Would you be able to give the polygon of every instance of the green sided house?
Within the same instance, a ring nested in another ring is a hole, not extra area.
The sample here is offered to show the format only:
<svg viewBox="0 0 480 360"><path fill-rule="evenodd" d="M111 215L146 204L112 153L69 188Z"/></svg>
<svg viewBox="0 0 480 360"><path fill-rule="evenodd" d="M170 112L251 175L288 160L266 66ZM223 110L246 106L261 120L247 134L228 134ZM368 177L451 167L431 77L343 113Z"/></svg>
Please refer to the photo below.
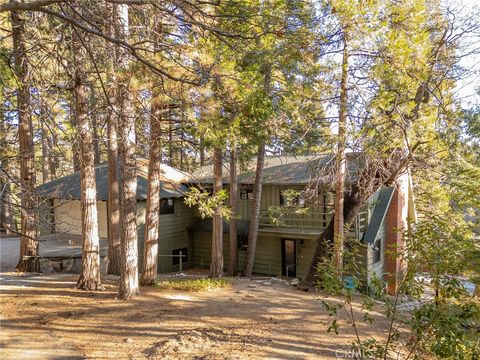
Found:
<svg viewBox="0 0 480 360"><path fill-rule="evenodd" d="M328 224L333 212L332 177L328 174L334 159L330 156L318 157L266 157L261 202L261 212L254 269L254 273L275 276L304 277L308 269L315 247L315 241ZM412 188L409 176L407 172L401 176L395 187L383 187L375 193L357 216L348 236L359 240L363 244L361 257L365 260L369 280L374 274L380 279L385 272L396 273L401 270L399 261L386 256L387 246L402 246L403 242L401 234L398 230L407 226L407 219L415 217ZM243 269L246 253L247 241L253 198L253 187L255 175L255 162L251 161L245 170L239 172L238 215L238 257L239 269ZM211 219L202 219L197 212L189 228L193 248L194 266L205 267L209 266L211 249L212 227ZM201 168L192 174L189 181L191 185L210 190L213 182L213 165L208 165ZM362 165L353 156L349 156L347 182L351 182L357 177ZM224 263L228 265L229 249L228 224L224 222ZM229 179L229 163L223 163L223 183L228 187Z"/></svg>
<svg viewBox="0 0 480 360"><path fill-rule="evenodd" d="M190 248L187 228L193 216L194 210L184 204L183 197L187 187L181 183L186 174L167 165L162 165L160 224L159 238L160 236L158 271L163 272L177 271L179 267L179 257L171 257L181 251L184 256L182 263L185 267L191 266ZM76 173L50 181L38 187L37 190L43 201L40 211L40 234L58 234L81 235L80 172ZM137 215L139 260L141 266L143 251L147 188L148 162L140 159L137 163ZM108 235L107 207L108 193L108 164L104 163L96 167L97 203L99 234L105 249Z"/></svg>
<svg viewBox="0 0 480 360"><path fill-rule="evenodd" d="M305 277L315 248L316 239L327 226L333 213L333 200L331 168L335 160L330 156L310 157L271 157L265 159L259 228L254 273L272 276ZM183 268L193 267L208 268L211 261L212 219L202 219L197 209L185 206L184 195L190 185L209 190L213 187L213 165L208 165L200 168L191 175L162 164L162 176L159 242L159 272L179 271L179 258L172 255L184 254ZM375 274L380 279L386 271L395 275L402 270L399 260L387 256L386 249L390 246L403 247L403 239L398 229L406 228L408 219L415 219L415 213L410 175L402 174L395 186L380 188L370 199L357 216L348 236L361 242L361 258L365 263L368 280ZM81 230L80 185L80 173L76 173L46 183L37 189L44 200L40 213L43 234L50 233L80 235ZM239 270L244 266L253 200L253 187L255 175L255 161L251 161L239 174L238 213L236 218L238 231L238 257ZM107 233L108 165L104 164L96 167L98 217L101 240L106 243ZM138 160L137 214L140 263L142 260L147 187L147 161ZM349 156L347 160L347 184L354 181L362 167L358 157ZM229 224L224 221L224 262L226 267L229 261ZM224 163L224 183L228 188L229 178L229 163Z"/></svg>

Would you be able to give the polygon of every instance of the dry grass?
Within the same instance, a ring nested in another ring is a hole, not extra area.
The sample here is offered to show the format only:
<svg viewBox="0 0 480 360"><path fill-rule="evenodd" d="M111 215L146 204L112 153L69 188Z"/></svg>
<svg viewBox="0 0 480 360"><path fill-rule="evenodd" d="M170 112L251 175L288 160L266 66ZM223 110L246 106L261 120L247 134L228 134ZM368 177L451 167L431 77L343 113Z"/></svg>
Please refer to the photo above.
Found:
<svg viewBox="0 0 480 360"><path fill-rule="evenodd" d="M232 280L228 278L213 279L209 278L199 278L197 279L184 279L164 280L156 283L156 287L161 290L169 290L189 292L195 292L206 291L215 289L231 287L232 285Z"/></svg>

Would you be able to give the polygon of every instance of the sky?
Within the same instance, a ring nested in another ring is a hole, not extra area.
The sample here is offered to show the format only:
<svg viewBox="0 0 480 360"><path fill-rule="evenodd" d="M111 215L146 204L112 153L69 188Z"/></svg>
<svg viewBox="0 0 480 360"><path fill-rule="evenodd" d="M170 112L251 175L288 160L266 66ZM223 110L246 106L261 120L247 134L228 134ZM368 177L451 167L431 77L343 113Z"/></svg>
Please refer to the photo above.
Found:
<svg viewBox="0 0 480 360"><path fill-rule="evenodd" d="M463 43L471 50L479 50L474 54L465 57L460 61L460 65L464 68L470 69L470 75L458 82L456 91L457 96L461 100L462 107L467 108L473 107L475 105L480 105L480 95L476 93L480 91L480 30L478 30L475 34L465 37ZM476 0L443 0L442 3L453 5L459 12L460 16L468 16L475 13L480 14L480 1ZM480 28L480 15L477 21Z"/></svg>

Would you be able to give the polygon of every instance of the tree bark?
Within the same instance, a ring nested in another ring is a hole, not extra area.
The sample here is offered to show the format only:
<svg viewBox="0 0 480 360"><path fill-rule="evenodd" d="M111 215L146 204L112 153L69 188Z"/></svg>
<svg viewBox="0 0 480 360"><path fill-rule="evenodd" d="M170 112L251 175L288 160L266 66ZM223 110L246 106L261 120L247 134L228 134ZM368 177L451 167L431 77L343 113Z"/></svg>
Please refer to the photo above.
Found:
<svg viewBox="0 0 480 360"><path fill-rule="evenodd" d="M199 144L200 156L200 166L204 166L205 164L205 144L204 137L202 136L200 136Z"/></svg>
<svg viewBox="0 0 480 360"><path fill-rule="evenodd" d="M5 175L9 172L8 160L3 158L0 162L0 233L3 232L5 236L10 236L12 232L11 232L13 220L11 209L11 196L10 179ZM1 99L0 110L0 134L6 134L4 124L3 95ZM7 143L6 137L4 142L0 143L0 147L6 149Z"/></svg>
<svg viewBox="0 0 480 360"><path fill-rule="evenodd" d="M41 163L42 171L42 183L45 183L49 181L49 176L51 159L50 148L50 143L48 135L48 130L44 123L45 119L41 115L40 119L41 135L41 145L42 159ZM41 114L44 112L42 110Z"/></svg>
<svg viewBox="0 0 480 360"><path fill-rule="evenodd" d="M13 219L11 209L11 199L10 192L11 194L9 179L4 179L4 177L0 175L0 229L4 234L5 236L9 236L13 233L11 231L13 223ZM5 171L6 166L2 163L2 170L0 171Z"/></svg>
<svg viewBox="0 0 480 360"><path fill-rule="evenodd" d="M249 232L248 237L248 242L245 267L244 265L243 275L248 277L252 276L255 258L257 241L262 192L263 184L263 177L265 157L265 138L260 137L258 145L258 149L256 169L255 182L253 191L254 201L251 211ZM264 70L264 79L263 90L265 96L270 96L271 92L271 83L272 69L269 63Z"/></svg>
<svg viewBox="0 0 480 360"><path fill-rule="evenodd" d="M77 128L80 151L80 160L81 166L80 170L81 186L82 235L82 266L80 276L77 282L77 288L84 290L97 290L102 289L101 285L100 264L100 249L98 229L97 208L97 199L95 169L94 148L91 124L88 117L88 98L86 81L85 62L86 57L85 50L81 42L79 30L74 29L72 45L73 49L75 70L74 81L75 108ZM81 6L79 1L76 2L77 11L81 14Z"/></svg>
<svg viewBox="0 0 480 360"><path fill-rule="evenodd" d="M265 157L265 143L263 139L261 139L258 148L255 181L253 192L254 199L250 219L250 226L249 230L247 251L245 267L244 268L244 276L248 277L252 276L255 258L259 221L260 211L263 181L263 177Z"/></svg>
<svg viewBox="0 0 480 360"><path fill-rule="evenodd" d="M161 125L161 108L158 97L156 95L153 100L150 119L151 123L150 136L150 145L148 175L147 200L145 229L143 266L141 280L141 285L153 285L157 274L157 267L158 251L160 212L161 160L161 143L160 139Z"/></svg>
<svg viewBox="0 0 480 360"><path fill-rule="evenodd" d="M78 123L76 111L76 107L75 103L71 103L73 104L70 104L70 108L72 115L70 118L71 122L71 126L75 129L75 135L73 139L72 148L72 152L73 168L74 172L76 172L80 171L81 166L80 159L80 152L78 134L76 130L78 127ZM72 101L75 102L75 100Z"/></svg>
<svg viewBox="0 0 480 360"><path fill-rule="evenodd" d="M120 199L118 159L118 133L117 131L119 116L121 112L121 100L117 93L117 81L113 67L117 62L117 51L114 50L111 66L108 72L108 95L113 108L110 111L107 120L107 145L108 167L108 200L107 204L108 238L108 243L107 274L116 275L120 275L121 265L121 234L122 230L120 222ZM115 27L117 14L114 7L110 8L112 14L113 24L110 25L109 30L111 36L115 36Z"/></svg>
<svg viewBox="0 0 480 360"><path fill-rule="evenodd" d="M34 192L36 180L34 157L33 133L32 118L28 80L29 72L25 50L24 33L24 21L20 14L16 12L11 12L12 31L13 43L13 55L15 66L15 73L19 85L17 89L17 99L19 130L19 140L21 196L21 228L20 253L19 262L16 267L16 271L23 272L40 272L38 233L37 228L35 209L37 203Z"/></svg>
<svg viewBox="0 0 480 360"><path fill-rule="evenodd" d="M169 165L173 167L175 166L175 163L173 149L173 132L172 119L169 119L168 140L168 149Z"/></svg>
<svg viewBox="0 0 480 360"><path fill-rule="evenodd" d="M117 130L117 121L118 117L112 111L107 119L108 145L108 185L108 202L107 206L108 220L108 251L107 274L118 275L120 274L121 261L121 236L120 213L120 201L118 171L118 153Z"/></svg>
<svg viewBox="0 0 480 360"><path fill-rule="evenodd" d="M237 214L238 210L237 206L238 188L237 165L237 151L235 146L232 142L230 152L230 193L229 195L231 211L232 211L232 216L229 227L230 244L229 267L229 275L233 276L237 275L238 267L238 249L237 226Z"/></svg>
<svg viewBox="0 0 480 360"><path fill-rule="evenodd" d="M96 166L100 164L100 144L98 130L98 126L96 106L96 97L95 88L92 83L90 86L90 112L89 110L91 121L91 125L93 133L94 155L94 160Z"/></svg>
<svg viewBox="0 0 480 360"><path fill-rule="evenodd" d="M347 36L344 30L344 43L340 92L339 116L338 125L337 162L337 172L335 188L335 199L334 208L335 214L343 214L344 206L344 198L346 174L346 156L345 152L346 144L346 132L348 91L347 87L348 75L348 62L349 58ZM343 279L343 260L344 250L345 228L344 220L343 216L335 216L334 225L334 266L338 277Z"/></svg>
<svg viewBox="0 0 480 360"><path fill-rule="evenodd" d="M316 240L316 247L310 263L309 269L304 279L300 283L297 288L301 290L310 290L315 286L318 278L318 261L322 258L328 255L329 252L334 241L334 235L335 213L334 215L325 229ZM353 223L360 210L365 203L369 196L370 195L361 195L357 187L353 187L351 191L345 197L344 201L343 216L344 228L348 229Z"/></svg>
<svg viewBox="0 0 480 360"><path fill-rule="evenodd" d="M212 221L212 246L210 272L209 277L212 278L218 278L223 276L223 219L221 213L221 204L219 204L215 210ZM213 191L215 195L222 190L222 150L219 148L214 148L214 178Z"/></svg>
<svg viewBox="0 0 480 360"><path fill-rule="evenodd" d="M58 138L56 133L54 132L51 139L50 146L50 152L49 165L51 180L56 179L57 175L58 161L58 159L55 153L55 150L57 146L58 142Z"/></svg>
<svg viewBox="0 0 480 360"><path fill-rule="evenodd" d="M121 137L120 155L121 161L121 212L122 233L121 242L122 253L121 262L121 277L119 287L119 297L122 299L128 299L139 293L138 280L138 251L137 218L136 214L137 210L137 198L136 200L137 184L135 147L136 140L135 121L131 101L131 97L128 78L124 78L118 80L118 85L117 102L122 103L121 114L120 129ZM128 20L128 5L115 5L116 16L118 23L116 27L117 37L123 40L128 38L129 25ZM128 72L128 54L123 50L119 51L118 62L118 67Z"/></svg>

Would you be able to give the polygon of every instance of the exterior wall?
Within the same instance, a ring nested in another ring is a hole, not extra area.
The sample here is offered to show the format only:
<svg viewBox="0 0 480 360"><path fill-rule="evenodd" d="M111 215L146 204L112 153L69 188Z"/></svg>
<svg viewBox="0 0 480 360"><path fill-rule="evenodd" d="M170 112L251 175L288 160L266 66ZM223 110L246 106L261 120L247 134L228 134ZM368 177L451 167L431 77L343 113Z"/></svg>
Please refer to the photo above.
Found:
<svg viewBox="0 0 480 360"><path fill-rule="evenodd" d="M311 239L303 239L296 237L287 237L262 234L258 235L256 254L253 271L256 274L272 276L282 276L282 238L287 238L296 240L296 274L298 278L303 278L307 272L315 246L315 240ZM211 248L212 236L211 232L201 231L196 231L193 236L194 260L194 267L209 268L211 256ZM229 262L229 233L224 233L223 243L224 267L226 269ZM240 272L243 268L245 263L246 251L238 250L238 268Z"/></svg>
<svg viewBox="0 0 480 360"><path fill-rule="evenodd" d="M296 185L289 186L283 185L264 185L262 191L261 204L260 211L267 211L270 206L280 206L280 198L281 192L285 190L290 189L301 191L305 189L305 186ZM253 199L244 200L240 199L240 197L238 194L238 203L237 201L239 219L248 219L250 218L252 203L253 205ZM239 194L241 189L252 189L252 186L250 186L239 184ZM306 204L308 206L317 201L318 199L307 199ZM319 195L319 200L323 197Z"/></svg>
<svg viewBox="0 0 480 360"><path fill-rule="evenodd" d="M183 203L183 199L174 199L175 205L175 213L162 215L160 217L159 255L172 255L172 250L187 247L189 247L189 258L191 253L187 232L187 227L193 216L193 209L188 207ZM55 223L55 231L57 232L81 235L81 204L79 200L73 200L65 201L54 199ZM146 208L146 201L137 201L137 208L138 246L139 258L139 266L142 266L143 256L144 231ZM97 201L97 207L98 211L99 233L100 237L108 238L108 229L106 201ZM158 263L158 272L169 272L178 270L179 265L173 265L172 257L160 256ZM184 264L187 268L192 262ZM45 234L49 230L45 227Z"/></svg>
<svg viewBox="0 0 480 360"><path fill-rule="evenodd" d="M165 214L160 216L159 245L159 255L172 255L172 251L176 249L188 248L188 262L183 261L184 268L193 266L193 258L192 254L193 250L188 237L187 227L190 223L193 216L193 209L185 205L182 199L174 199L175 213L173 214ZM160 256L158 263L158 272L170 272L179 270L179 265L173 265L173 257ZM142 250L143 248L143 236L142 239Z"/></svg>
<svg viewBox="0 0 480 360"><path fill-rule="evenodd" d="M383 279L385 271L384 266L385 268L385 252L386 248L385 246L386 242L385 221L384 219L379 230L377 238L381 240L380 253L380 261L373 263L373 252L372 245L368 245L367 252L366 257L367 255L368 277L369 282L371 278L374 274L378 279Z"/></svg>
<svg viewBox="0 0 480 360"><path fill-rule="evenodd" d="M54 217L52 213L53 210L51 205L54 200L48 199L41 202L36 210L37 219L39 223L39 231L40 235L51 234L54 230L52 222L54 221Z"/></svg>
<svg viewBox="0 0 480 360"><path fill-rule="evenodd" d="M67 233L81 235L81 200L66 200L54 199L54 209L55 231L62 233ZM97 201L97 214L99 230L99 237L108 237L108 235L106 201Z"/></svg>

